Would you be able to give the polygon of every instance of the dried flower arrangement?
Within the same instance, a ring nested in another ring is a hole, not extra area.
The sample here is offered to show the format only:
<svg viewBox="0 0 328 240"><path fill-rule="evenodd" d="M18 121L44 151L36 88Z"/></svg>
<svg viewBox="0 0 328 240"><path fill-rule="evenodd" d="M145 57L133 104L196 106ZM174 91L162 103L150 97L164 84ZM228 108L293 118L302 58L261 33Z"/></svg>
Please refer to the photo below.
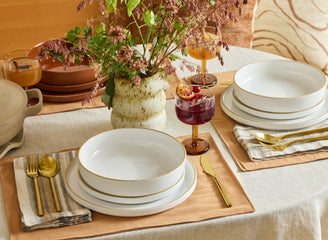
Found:
<svg viewBox="0 0 328 240"><path fill-rule="evenodd" d="M88 26L82 29L78 26L67 32L66 40L60 39L49 42L41 53L42 58L56 57L68 64L73 61L79 63L81 56L86 55L90 58L90 64L94 68L99 79L103 76L108 76L108 79L105 92L102 97L103 102L110 108L115 85L113 80L115 76L128 78L138 87L142 79L158 73L169 75L175 72L175 68L170 63L180 57L175 53L179 51L184 56L188 55L187 46L192 43L197 45L203 41L203 28L210 24L219 32L224 21L237 21L237 17L234 12L241 14L242 5L247 3L247 0L119 0L97 0L101 14L88 21ZM186 67L192 70L200 70L186 61L182 61L181 68ZM78 6L79 12L88 4L92 4L92 0L83 0ZM228 51L228 46L223 40L215 43ZM224 64L220 52L216 52L221 64ZM96 94L97 86L89 98L90 99ZM72 45L67 49L67 41ZM215 45L212 50L215 51Z"/></svg>

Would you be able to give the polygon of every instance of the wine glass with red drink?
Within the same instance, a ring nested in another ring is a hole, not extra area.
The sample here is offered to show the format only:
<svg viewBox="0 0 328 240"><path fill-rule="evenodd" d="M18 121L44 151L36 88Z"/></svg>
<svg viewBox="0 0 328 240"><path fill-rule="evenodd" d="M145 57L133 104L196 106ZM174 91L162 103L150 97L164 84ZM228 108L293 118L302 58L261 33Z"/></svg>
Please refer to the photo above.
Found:
<svg viewBox="0 0 328 240"><path fill-rule="evenodd" d="M214 115L215 109L215 98L213 90L208 87L199 85L195 85L185 86L180 84L178 88L182 88L181 91L177 90L176 101L176 113L179 120L187 124L192 125L192 137L184 140L183 139L182 143L185 147L187 153L191 155L196 155L204 153L208 151L209 147L209 143L205 140L198 137L198 125L204 124L212 119Z"/></svg>

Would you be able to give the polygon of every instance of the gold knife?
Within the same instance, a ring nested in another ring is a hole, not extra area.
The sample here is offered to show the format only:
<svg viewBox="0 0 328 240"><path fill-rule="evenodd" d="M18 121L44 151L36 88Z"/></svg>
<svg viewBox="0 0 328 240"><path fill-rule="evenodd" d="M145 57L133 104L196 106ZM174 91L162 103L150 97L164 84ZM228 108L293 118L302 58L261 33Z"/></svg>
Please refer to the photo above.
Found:
<svg viewBox="0 0 328 240"><path fill-rule="evenodd" d="M201 164L205 172L209 175L213 177L216 184L220 193L221 193L223 199L227 206L228 207L232 207L232 206L231 202L229 198L225 192L220 181L216 175L215 175L214 171L209 162L206 156L203 154L201 157Z"/></svg>

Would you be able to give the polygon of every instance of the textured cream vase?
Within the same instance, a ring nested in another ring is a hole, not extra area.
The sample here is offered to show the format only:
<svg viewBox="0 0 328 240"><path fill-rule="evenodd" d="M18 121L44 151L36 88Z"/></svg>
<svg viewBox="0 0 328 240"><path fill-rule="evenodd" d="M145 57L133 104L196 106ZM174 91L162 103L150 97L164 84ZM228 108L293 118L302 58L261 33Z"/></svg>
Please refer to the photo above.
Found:
<svg viewBox="0 0 328 240"><path fill-rule="evenodd" d="M252 44L254 49L260 50L280 55L292 59L310 64L316 66L326 73L328 73L328 0L259 0L255 16L253 40Z"/></svg>
<svg viewBox="0 0 328 240"><path fill-rule="evenodd" d="M113 99L111 118L111 122L114 128L121 128L136 127L149 128L158 130L162 130L164 128L166 120L166 113L165 109L166 101L166 96L164 90L168 83L157 74L148 78L142 79L138 89L130 80L121 78L114 78L115 92Z"/></svg>

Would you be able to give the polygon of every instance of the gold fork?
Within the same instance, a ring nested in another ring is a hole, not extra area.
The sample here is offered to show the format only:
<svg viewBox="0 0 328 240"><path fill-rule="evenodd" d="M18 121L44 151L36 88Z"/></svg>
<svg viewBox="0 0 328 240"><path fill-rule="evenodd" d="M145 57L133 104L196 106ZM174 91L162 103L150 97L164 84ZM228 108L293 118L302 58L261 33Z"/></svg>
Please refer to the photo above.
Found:
<svg viewBox="0 0 328 240"><path fill-rule="evenodd" d="M294 143L307 142L313 141L322 140L328 139L328 136L326 135L324 136L322 136L310 138L298 139L293 141L287 142L284 144L274 145L268 144L261 142L260 143L262 146L268 149L278 151L282 151L288 147L290 145Z"/></svg>
<svg viewBox="0 0 328 240"><path fill-rule="evenodd" d="M43 211L42 207L41 200L38 183L37 178L39 175L37 164L37 160L36 156L28 156L26 160L26 172L29 177L33 178L35 189L36 198L38 213L37 211L38 216L43 216Z"/></svg>

